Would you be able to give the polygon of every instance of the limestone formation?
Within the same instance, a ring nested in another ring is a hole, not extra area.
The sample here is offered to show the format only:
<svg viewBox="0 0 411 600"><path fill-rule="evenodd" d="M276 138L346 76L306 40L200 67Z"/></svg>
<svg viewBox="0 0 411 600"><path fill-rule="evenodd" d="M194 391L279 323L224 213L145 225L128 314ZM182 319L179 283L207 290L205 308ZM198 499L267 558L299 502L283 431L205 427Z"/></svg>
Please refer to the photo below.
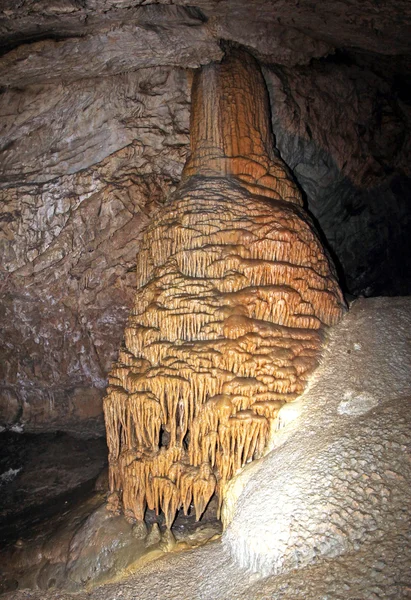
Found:
<svg viewBox="0 0 411 600"><path fill-rule="evenodd" d="M204 67L194 79L191 133L191 152L179 190L147 228L140 248L137 265L137 291L118 361L112 369L104 407L109 451L111 503L120 495L124 510L142 520L146 506L164 513L169 528L180 506L187 512L193 503L198 520L215 491L221 500L226 482L248 461L262 454L274 426L281 405L301 393L318 360L323 327L339 321L344 303L330 264L302 206L301 196L281 160L274 153L264 81L254 60L245 53L231 52L221 63Z"/></svg>
<svg viewBox="0 0 411 600"><path fill-rule="evenodd" d="M156 68L122 76L80 81L68 85L27 87L24 91L11 90L0 95L0 124L6 148L0 155L2 178L0 194L0 425L12 425L17 419L28 430L66 430L104 434L102 401L107 383L107 375L116 356L134 296L136 253L140 232L180 179L187 152L189 123L189 88L183 71Z"/></svg>

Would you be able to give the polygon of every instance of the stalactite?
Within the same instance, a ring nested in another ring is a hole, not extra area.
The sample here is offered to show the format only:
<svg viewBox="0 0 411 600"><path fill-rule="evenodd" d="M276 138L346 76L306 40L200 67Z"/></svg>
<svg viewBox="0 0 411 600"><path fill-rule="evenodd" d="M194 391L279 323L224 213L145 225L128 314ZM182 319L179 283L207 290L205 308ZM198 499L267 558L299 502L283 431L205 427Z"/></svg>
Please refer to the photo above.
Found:
<svg viewBox="0 0 411 600"><path fill-rule="evenodd" d="M190 154L179 189L146 230L138 257L136 297L117 364L113 367L104 406L109 451L111 504L119 497L125 511L142 520L146 506L158 513L162 509L169 528L180 506L187 513L192 503L198 520L214 492L221 501L225 484L244 464L262 455L282 405L300 395L318 360L324 327L338 322L343 310L343 300L330 263L302 206L301 196L281 160L276 156L269 124L268 102L262 76L255 61L244 52L233 51L219 64L205 66L194 78Z"/></svg>

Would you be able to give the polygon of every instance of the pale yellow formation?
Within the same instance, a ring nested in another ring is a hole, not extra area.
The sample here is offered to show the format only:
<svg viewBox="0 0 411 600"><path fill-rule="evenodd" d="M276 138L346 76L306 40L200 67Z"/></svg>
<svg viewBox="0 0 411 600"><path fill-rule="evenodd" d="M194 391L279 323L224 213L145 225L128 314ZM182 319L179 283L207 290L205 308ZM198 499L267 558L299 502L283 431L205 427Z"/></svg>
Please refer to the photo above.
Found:
<svg viewBox="0 0 411 600"><path fill-rule="evenodd" d="M220 65L208 66L195 77L193 99L192 155L186 166L183 184L146 231L138 257L136 295L119 358L110 375L108 393L104 405L109 451L111 493L118 494L124 510L142 520L146 506L164 514L169 528L180 506L187 512L193 503L198 520L215 491L221 500L225 484L245 463L262 454L282 404L301 394L307 378L318 362L323 326L337 322L343 311L343 300L329 262L305 212L300 208L300 196L279 158L273 154L264 82L256 64L246 53L233 53Z"/></svg>

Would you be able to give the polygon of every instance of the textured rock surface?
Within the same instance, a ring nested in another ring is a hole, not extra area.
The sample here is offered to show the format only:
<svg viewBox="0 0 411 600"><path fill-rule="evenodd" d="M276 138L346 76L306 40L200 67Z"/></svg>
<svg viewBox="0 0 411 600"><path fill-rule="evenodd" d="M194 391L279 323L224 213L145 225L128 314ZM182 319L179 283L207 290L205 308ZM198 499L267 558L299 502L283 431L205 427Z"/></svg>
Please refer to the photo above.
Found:
<svg viewBox="0 0 411 600"><path fill-rule="evenodd" d="M221 59L222 53L218 42L205 27L201 15L197 11L173 6L159 8L143 7L132 12L122 11L119 16L113 14L108 18L101 15L96 18L96 27L91 30L90 26L82 27L82 21L87 20L87 12L76 16L77 27L70 32L72 37L59 40L47 39L29 44L23 44L0 58L0 72L3 85L18 86L60 79L68 81L86 77L106 76L148 67L170 65L178 67L197 67L205 62ZM57 35L64 37L61 13L55 26L58 30ZM53 34L39 34L37 22L37 37L53 37Z"/></svg>
<svg viewBox="0 0 411 600"><path fill-rule="evenodd" d="M127 600L158 597L165 600L274 598L315 600L327 596L337 600L355 598L404 600L409 597L411 582L409 567L411 548L409 537L411 507L409 450L411 442L409 422L410 394L410 299L368 299L357 301L339 325L333 328L323 362L310 389L303 395L303 412L284 432L284 444L260 462L250 465L253 474L240 498L223 544L215 543L191 552L167 556L142 568L139 573L119 584L102 587L87 595L88 600L104 600L119 596ZM73 596L64 593L24 591L7 595L8 600L71 600ZM283 544L268 534L276 525L272 517L281 509L279 520L285 533L293 533L300 546ZM244 560L248 553L247 565L270 571L276 566L279 574L263 577L239 566L236 556ZM286 505L280 506L279 502L285 489L292 490L290 500L299 498L301 502L291 515ZM305 449L311 460L303 477L299 466L305 460ZM279 547L283 548L282 563L274 560ZM371 404L363 399L365 393L374 400ZM357 408L347 412L347 401ZM259 488L271 491L270 496L260 493ZM273 468L272 480L265 474ZM84 593L75 598L86 598Z"/></svg>
<svg viewBox="0 0 411 600"><path fill-rule="evenodd" d="M0 96L0 123L3 139L1 158L2 175L1 182L8 187L25 183L41 183L63 176L74 174L98 163L128 145L134 145L134 153L128 155L129 167L134 173L144 174L152 172L176 178L180 176L178 149L188 143L189 97L189 87L185 71L166 68L147 69L137 72L110 77L77 81L67 84L63 83L29 86L23 91L19 89L6 90ZM54 188L73 187L72 194L76 193L75 182L54 182Z"/></svg>
<svg viewBox="0 0 411 600"><path fill-rule="evenodd" d="M277 450L260 461L254 472L254 465L249 466L248 478L224 535L224 542L240 563L266 575L281 573L317 562L323 557L334 557L360 550L365 546L382 543L392 535L409 550L410 503L409 486L411 471L408 459L410 449L409 420L411 380L411 350L409 333L411 324L410 301L377 299L371 302L357 301L352 305L350 317L341 324L326 351L324 362L303 398L301 414L290 426L294 432ZM258 513L250 507L265 507ZM369 327L368 335L360 334ZM384 326L389 317L390 328ZM354 321L358 329L351 328Z"/></svg>
<svg viewBox="0 0 411 600"><path fill-rule="evenodd" d="M102 80L96 86L88 81L69 89L59 86L50 103L46 102L50 92L47 88L33 89L22 100L25 126L17 126L14 155L9 155L10 177L18 178L17 187L2 190L3 207L1 236L2 266L1 281L3 354L1 372L3 383L0 412L5 423L20 419L35 427L69 427L79 421L101 415L101 396L106 384L106 376L120 338L119 324L124 323L132 298L135 281L134 266L140 231L178 179L184 162L186 134L188 125L187 82L183 72L160 70ZM18 115L18 98L11 93L11 105ZM36 147L31 149L30 131L35 131ZM113 102L112 106L101 103L105 93ZM136 102L126 102L129 92ZM54 142L54 160L49 149ZM32 98L32 109L26 109Z"/></svg>
<svg viewBox="0 0 411 600"><path fill-rule="evenodd" d="M182 66L203 64L218 58L218 40L224 39L245 45L266 61L284 64L308 63L312 57L324 56L335 47L355 47L386 54L404 54L410 52L409 28L410 10L408 1L395 2L391 0L377 5L372 3L336 1L316 4L307 0L255 0L251 3L247 0L197 0L194 10L188 0L168 1L126 0L122 2L115 0L97 1L56 0L51 4L46 0L25 0L16 5L13 0L7 0L1 4L0 38L6 49L27 40L33 43L6 54L0 61L4 82L19 84L27 67L31 68L30 78L49 78L60 74L64 77L85 76L91 72L104 74L155 64L172 64ZM76 54L71 37L75 37L83 52ZM150 46L150 55L146 51L146 45ZM91 60L82 60L85 55Z"/></svg>
<svg viewBox="0 0 411 600"><path fill-rule="evenodd" d="M144 233L137 262L137 291L118 361L110 373L108 393L104 401L110 471L110 503L117 508L118 502L138 520L143 520L145 508L163 510L169 528L180 506L186 514L193 502L198 520L215 491L222 502L225 486L239 467L262 454L281 405L301 393L319 358L323 328L339 321L345 306L334 272L309 219L301 208L301 197L281 160L274 153L269 118L269 104L262 75L254 58L242 51L232 51L221 62L205 66L194 78L190 142L190 155L183 172L183 182Z"/></svg>

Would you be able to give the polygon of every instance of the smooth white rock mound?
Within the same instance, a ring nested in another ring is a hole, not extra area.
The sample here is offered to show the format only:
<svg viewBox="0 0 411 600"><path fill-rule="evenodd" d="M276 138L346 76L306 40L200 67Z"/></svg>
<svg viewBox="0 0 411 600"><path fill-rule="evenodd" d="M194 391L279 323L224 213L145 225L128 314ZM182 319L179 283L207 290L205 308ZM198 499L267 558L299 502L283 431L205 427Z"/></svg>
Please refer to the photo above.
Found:
<svg viewBox="0 0 411 600"><path fill-rule="evenodd" d="M223 543L241 567L247 567L264 575L279 574L317 562L321 558L339 556L351 551L358 551L363 544L377 544L391 535L407 538L410 524L411 500L411 462L408 457L411 443L411 434L406 424L411 410L411 298L377 298L356 301L340 325L331 330L322 363L308 389L299 401L300 415L286 424L274 444L277 448L260 461L250 464L230 486L223 517L226 530L223 536Z"/></svg>

